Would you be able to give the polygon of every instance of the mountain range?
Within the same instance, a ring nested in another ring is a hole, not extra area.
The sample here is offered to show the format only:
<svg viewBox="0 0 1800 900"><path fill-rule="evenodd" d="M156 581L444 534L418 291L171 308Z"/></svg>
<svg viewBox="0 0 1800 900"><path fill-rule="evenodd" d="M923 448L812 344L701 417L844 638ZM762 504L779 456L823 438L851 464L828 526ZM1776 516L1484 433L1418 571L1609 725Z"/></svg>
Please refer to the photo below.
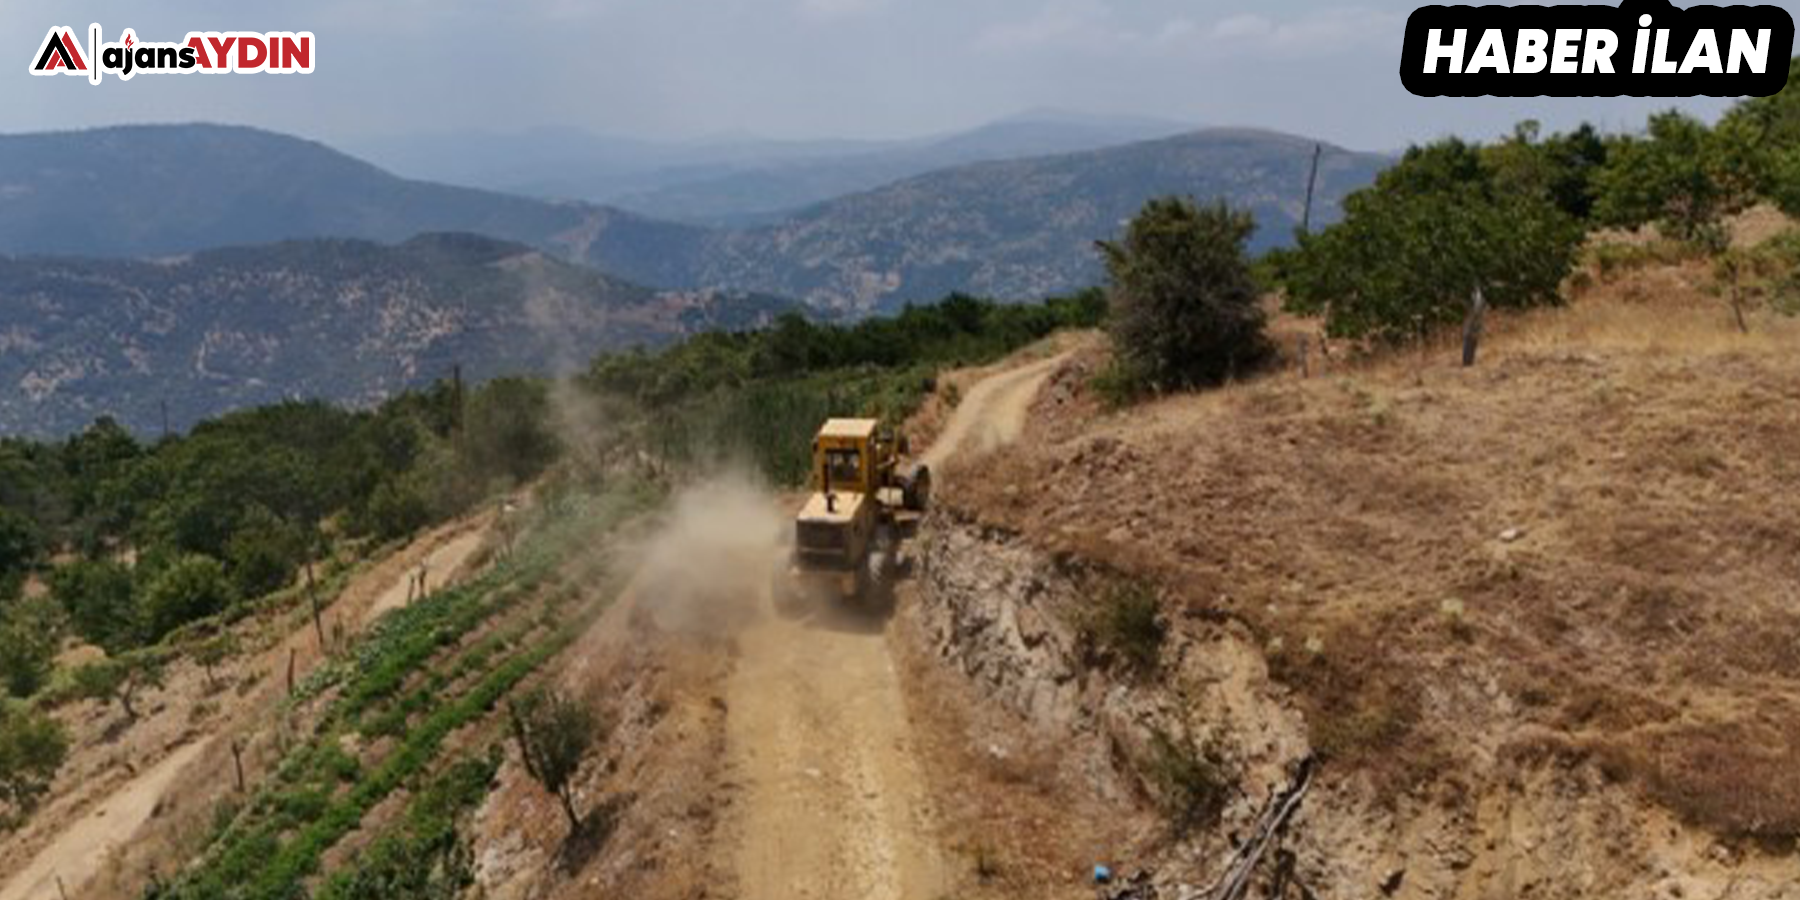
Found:
<svg viewBox="0 0 1800 900"><path fill-rule="evenodd" d="M0 137L0 253L155 257L235 244L329 237L398 242L424 232L465 231L523 243L640 284L685 290L731 290L792 296L820 308L858 316L962 290L1021 300L1084 287L1099 277L1091 241L1112 237L1145 200L1168 192L1223 199L1255 211L1260 226L1252 250L1282 244L1301 219L1314 141L1270 132L1220 128L1097 150L954 166L820 203L753 227L711 228L667 221L582 201L551 201L403 178L317 143L246 128L198 125L121 127L75 132ZM1389 158L1323 146L1314 222L1332 221L1344 194L1369 182Z"/></svg>
<svg viewBox="0 0 1800 900"><path fill-rule="evenodd" d="M769 297L651 290L556 258L531 247L468 234L428 234L391 246L358 240L322 239L215 250L151 261L44 257L0 258L0 385L0 434L57 435L79 429L100 415L110 415L137 431L155 434L167 403L168 425L178 429L225 410L304 396L362 405L447 375L457 366L473 381L505 374L577 370L598 351L665 342L700 330L759 326L792 305Z"/></svg>
<svg viewBox="0 0 1800 900"><path fill-rule="evenodd" d="M1089 150L1175 135L1192 127L1169 119L1035 110L958 132L903 140L776 140L731 136L674 142L597 135L579 128L540 128L516 133L458 132L368 140L347 145L350 152L409 177L550 199L575 199L612 205L653 218L716 226L764 224L796 209L938 169L965 164Z"/></svg>

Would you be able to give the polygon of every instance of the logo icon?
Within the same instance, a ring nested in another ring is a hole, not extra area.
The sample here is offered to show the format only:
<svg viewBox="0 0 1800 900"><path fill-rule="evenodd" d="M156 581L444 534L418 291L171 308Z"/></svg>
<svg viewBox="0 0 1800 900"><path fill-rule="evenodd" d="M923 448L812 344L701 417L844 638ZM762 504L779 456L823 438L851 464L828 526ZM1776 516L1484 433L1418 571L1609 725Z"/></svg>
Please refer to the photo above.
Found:
<svg viewBox="0 0 1800 900"><path fill-rule="evenodd" d="M83 55L81 44L76 39L71 29L63 26L50 29L35 58L30 70L32 75L51 75L60 73L85 76L89 66Z"/></svg>
<svg viewBox="0 0 1800 900"><path fill-rule="evenodd" d="M186 74L197 72L212 74L311 74L314 70L315 38L311 32L188 32L180 42L158 42L139 39L133 28L124 29L118 42L104 42L100 24L91 24L86 46L78 41L72 29L61 25L49 30L29 69L32 75L72 74L85 76L97 86L108 73L125 82L140 74Z"/></svg>

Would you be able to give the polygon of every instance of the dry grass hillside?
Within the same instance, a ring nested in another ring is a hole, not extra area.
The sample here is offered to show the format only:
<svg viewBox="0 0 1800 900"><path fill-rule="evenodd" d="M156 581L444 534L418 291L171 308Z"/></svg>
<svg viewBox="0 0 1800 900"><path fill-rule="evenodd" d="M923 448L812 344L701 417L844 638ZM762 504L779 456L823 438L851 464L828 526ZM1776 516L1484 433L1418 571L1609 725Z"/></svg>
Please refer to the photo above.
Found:
<svg viewBox="0 0 1800 900"><path fill-rule="evenodd" d="M1063 552L1153 580L1171 623L1237 620L1264 646L1272 677L1291 691L1330 780L1367 786L1377 796L1470 802L1482 785L1546 767L1587 765L1716 836L1792 849L1800 829L1800 591L1800 320L1759 309L1741 335L1705 261L1662 260L1590 273L1568 307L1494 319L1478 367L1459 369L1451 344L1346 361L1342 352L1307 379L1290 370L1214 391L1109 413L1086 389L1105 352L1095 346L1065 365L1038 399L1032 434L996 468L952 470L944 497L964 514Z"/></svg>

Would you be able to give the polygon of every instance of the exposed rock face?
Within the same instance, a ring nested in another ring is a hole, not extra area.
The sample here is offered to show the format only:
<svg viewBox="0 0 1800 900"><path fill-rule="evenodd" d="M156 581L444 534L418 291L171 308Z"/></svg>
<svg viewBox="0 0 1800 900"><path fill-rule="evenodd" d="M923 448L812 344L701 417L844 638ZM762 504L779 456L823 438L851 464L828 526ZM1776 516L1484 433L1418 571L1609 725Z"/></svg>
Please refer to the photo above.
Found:
<svg viewBox="0 0 1800 900"><path fill-rule="evenodd" d="M1216 826L1171 844L1164 834L1148 834L1129 853L1178 897L1213 884L1232 848L1230 834L1243 835L1270 791L1283 785L1291 764L1311 754L1304 719L1286 700L1286 689L1271 681L1261 647L1237 624L1165 609L1170 626L1157 675L1135 680L1104 667L1082 626L1109 574L1036 548L1025 538L939 511L920 533L919 591L905 636L1035 737L1060 743L1065 780L1113 802L1154 799L1143 766L1153 734L1185 735L1218 749L1238 789ZM1365 778L1334 774L1328 761L1291 828L1284 847L1295 855L1294 879L1320 898L1721 897L1800 899L1800 860L1793 854L1730 845L1684 825L1604 774L1597 764L1499 759L1447 773L1407 796L1383 796Z"/></svg>
<svg viewBox="0 0 1800 900"><path fill-rule="evenodd" d="M178 429L229 410L299 397L367 405L449 374L458 365L469 379L576 371L600 351L660 343L706 328L756 327L790 304L765 298L656 291L556 259L529 247L466 234L434 234L391 246L360 241L318 240L224 249L163 261L0 257L0 433L59 437L108 414L137 431L156 432L166 405L169 424Z"/></svg>

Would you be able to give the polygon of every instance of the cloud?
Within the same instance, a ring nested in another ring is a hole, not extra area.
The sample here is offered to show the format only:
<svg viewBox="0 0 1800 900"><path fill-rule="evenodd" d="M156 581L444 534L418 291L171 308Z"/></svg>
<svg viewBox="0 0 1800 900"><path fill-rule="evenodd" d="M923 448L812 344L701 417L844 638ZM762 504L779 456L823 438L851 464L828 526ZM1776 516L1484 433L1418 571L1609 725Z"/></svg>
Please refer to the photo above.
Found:
<svg viewBox="0 0 1800 900"><path fill-rule="evenodd" d="M991 26L979 34L975 43L978 49L1021 53L1039 50L1077 48L1123 55L1270 55L1316 56L1360 47L1390 39L1397 44L1404 21L1399 15L1359 6L1326 7L1281 20L1258 13L1236 13L1206 24L1182 14L1161 22L1133 26L1120 23L1112 7L1102 0L1051 0L1030 17Z"/></svg>
<svg viewBox="0 0 1800 900"><path fill-rule="evenodd" d="M1331 7L1318 10L1284 21L1276 21L1257 14L1241 14L1218 20L1209 31L1211 38L1219 42L1228 42L1244 49L1312 54L1350 49L1391 38L1397 43L1405 21L1398 14L1360 7Z"/></svg>
<svg viewBox="0 0 1800 900"><path fill-rule="evenodd" d="M887 0L799 0L799 9L802 14L815 18L837 18L873 12L887 5Z"/></svg>
<svg viewBox="0 0 1800 900"><path fill-rule="evenodd" d="M976 49L999 52L1024 52L1053 47L1071 47L1105 50L1138 41L1137 35L1114 24L1111 7L1100 0L1053 0L1026 19L992 25L980 32L975 41Z"/></svg>

